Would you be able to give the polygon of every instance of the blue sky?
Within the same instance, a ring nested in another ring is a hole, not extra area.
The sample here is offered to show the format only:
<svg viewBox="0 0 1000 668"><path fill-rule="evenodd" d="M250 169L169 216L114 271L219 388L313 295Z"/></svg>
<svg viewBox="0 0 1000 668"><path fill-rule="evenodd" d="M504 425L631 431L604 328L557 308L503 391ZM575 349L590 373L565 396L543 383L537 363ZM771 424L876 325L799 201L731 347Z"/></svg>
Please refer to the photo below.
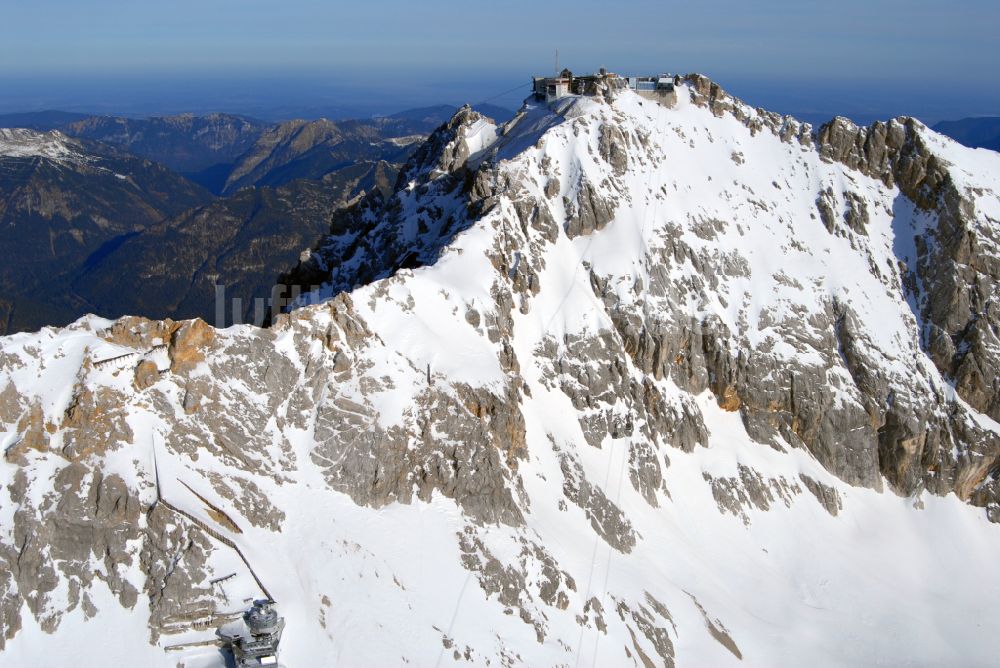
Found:
<svg viewBox="0 0 1000 668"><path fill-rule="evenodd" d="M619 71L702 71L754 102L787 107L778 111L913 113L943 116L1000 113L1000 3L995 0L842 0L838 2L801 0L611 1L462 3L435 0L359 2L228 0L75 0L0 1L0 81L5 92L0 107L132 105L134 111L174 111L191 106L303 107L359 106L366 94L374 106L476 101L524 81L530 73L552 70L556 47L564 64L582 72L604 65ZM517 103L515 94L497 100L509 106Z"/></svg>

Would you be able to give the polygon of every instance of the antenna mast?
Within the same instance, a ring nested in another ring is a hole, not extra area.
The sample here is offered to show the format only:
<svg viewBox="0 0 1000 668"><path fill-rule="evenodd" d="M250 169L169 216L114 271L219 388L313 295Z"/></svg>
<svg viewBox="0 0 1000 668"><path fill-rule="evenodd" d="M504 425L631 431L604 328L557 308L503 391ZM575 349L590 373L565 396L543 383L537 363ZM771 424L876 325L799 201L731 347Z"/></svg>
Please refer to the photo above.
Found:
<svg viewBox="0 0 1000 668"><path fill-rule="evenodd" d="M154 481L156 494L156 498L153 505L155 506L161 499L160 488L160 482L156 457L156 438L155 440L156 433L154 429L151 440L152 440L152 458L154 477Z"/></svg>
<svg viewBox="0 0 1000 668"><path fill-rule="evenodd" d="M559 52L557 48L555 51L555 76L558 77L559 75Z"/></svg>

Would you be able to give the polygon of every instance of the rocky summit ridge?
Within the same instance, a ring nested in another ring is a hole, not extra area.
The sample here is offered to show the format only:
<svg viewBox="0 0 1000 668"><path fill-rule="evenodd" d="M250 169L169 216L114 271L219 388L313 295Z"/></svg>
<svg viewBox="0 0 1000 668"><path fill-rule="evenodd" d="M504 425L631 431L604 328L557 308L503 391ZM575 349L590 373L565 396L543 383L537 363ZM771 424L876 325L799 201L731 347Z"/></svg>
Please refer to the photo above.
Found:
<svg viewBox="0 0 1000 668"><path fill-rule="evenodd" d="M0 506L0 607L7 657L30 660L47 632L66 640L113 628L121 643L73 660L196 666L218 665L218 654L197 645L219 619L266 586L287 619L281 660L288 665L396 665L730 665L989 662L1000 576L990 566L1000 544L997 306L1000 154L967 149L906 118L862 128L840 118L818 128L746 105L701 75L677 78L677 103L670 109L627 92L527 104L503 126L465 107L416 150L390 197L373 193L339 215L332 234L282 280L304 291L267 329L242 326L217 331L200 322L82 319L72 326L0 339L0 421L4 459Z"/></svg>

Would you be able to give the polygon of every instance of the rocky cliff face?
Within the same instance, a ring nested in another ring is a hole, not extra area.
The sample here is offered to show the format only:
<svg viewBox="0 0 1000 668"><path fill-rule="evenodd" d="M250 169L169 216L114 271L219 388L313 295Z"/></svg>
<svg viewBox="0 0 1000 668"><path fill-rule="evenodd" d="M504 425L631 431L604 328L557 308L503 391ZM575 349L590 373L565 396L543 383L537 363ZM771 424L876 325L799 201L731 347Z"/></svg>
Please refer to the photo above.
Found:
<svg viewBox="0 0 1000 668"><path fill-rule="evenodd" d="M982 178L981 165L950 164L946 156L954 153L954 146L910 118L861 129L839 118L820 129L819 138L822 155L846 164L883 181L888 186L896 185L901 194L923 211L936 214L937 224L916 237L912 256L905 257L907 294L917 305L923 347L943 375L952 380L958 392L974 409L1000 420L996 359L998 322L995 302L997 281L1000 276L997 254L998 236L994 194L975 185ZM985 152L987 164L982 166L989 170L990 154Z"/></svg>
<svg viewBox="0 0 1000 668"><path fill-rule="evenodd" d="M266 586L288 618L285 663L310 666L318 655L353 664L389 663L722 665L816 659L841 662L986 660L993 653L980 628L1000 582L988 566L1000 545L995 408L995 266L1000 156L960 148L907 118L862 130L838 120L818 130L745 105L702 76L678 80L679 100L671 110L624 92L612 100L567 98L551 109L529 104L503 127L465 108L417 150L390 197L372 195L343 214L347 220L286 278L311 290L269 328L212 329L200 322L86 319L69 328L3 339L0 411L5 456L0 610L10 657L30 657L33 637L113 624L120 607L135 609L148 628L123 635L123 646L161 665L211 666L217 658L191 645L168 657L158 647L203 639L214 621Z"/></svg>

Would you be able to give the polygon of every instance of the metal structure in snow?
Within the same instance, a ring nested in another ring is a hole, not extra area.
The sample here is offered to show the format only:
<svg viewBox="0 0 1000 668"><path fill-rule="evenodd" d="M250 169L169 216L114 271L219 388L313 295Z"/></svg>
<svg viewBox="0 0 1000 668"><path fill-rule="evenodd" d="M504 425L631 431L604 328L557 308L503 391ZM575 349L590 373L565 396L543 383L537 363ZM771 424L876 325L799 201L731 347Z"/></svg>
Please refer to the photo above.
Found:
<svg viewBox="0 0 1000 668"><path fill-rule="evenodd" d="M272 600L262 599L256 601L243 615L241 619L218 628L217 634L226 648L231 651L237 668L258 668L262 666L278 666L278 647L285 624L284 619L279 616Z"/></svg>

